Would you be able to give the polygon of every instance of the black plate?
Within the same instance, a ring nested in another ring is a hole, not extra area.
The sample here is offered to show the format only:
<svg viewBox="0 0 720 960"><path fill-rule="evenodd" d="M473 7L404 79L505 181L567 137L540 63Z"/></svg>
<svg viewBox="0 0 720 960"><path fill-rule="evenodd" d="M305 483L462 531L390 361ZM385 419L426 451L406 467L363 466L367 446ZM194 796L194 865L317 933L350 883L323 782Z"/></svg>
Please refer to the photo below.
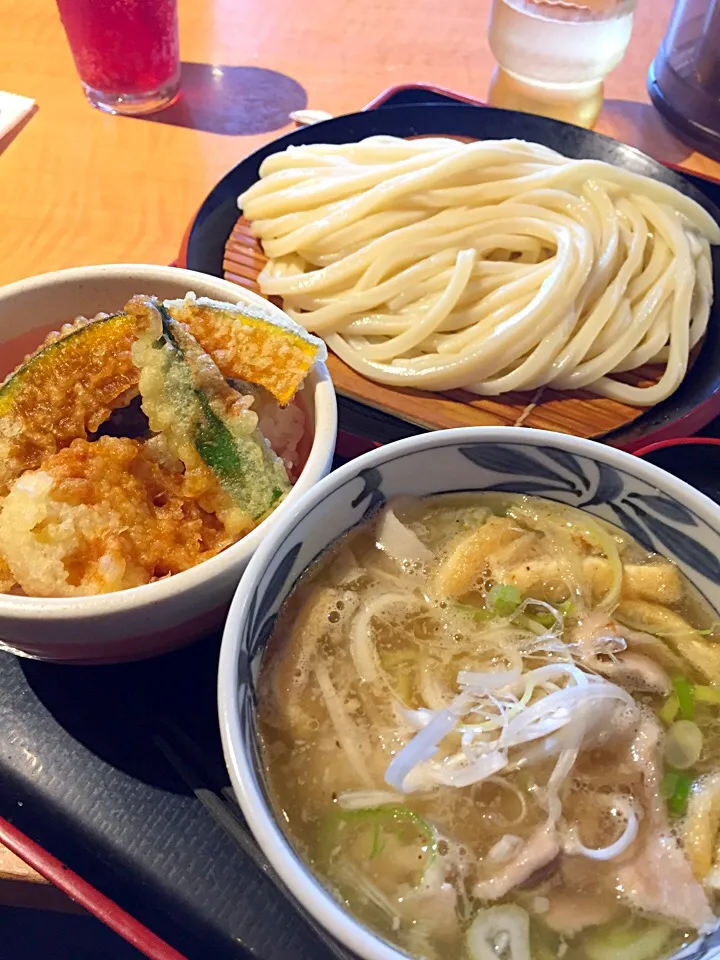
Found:
<svg viewBox="0 0 720 960"><path fill-rule="evenodd" d="M720 503L720 441L716 438L706 438L698 437L689 442L674 443L666 446L662 445L639 454L644 459L674 475L699 490L717 503Z"/></svg>
<svg viewBox="0 0 720 960"><path fill-rule="evenodd" d="M571 158L602 160L636 173L664 182L696 200L720 223L720 210L712 198L713 192L720 204L720 190L708 181L678 173L634 148L592 131L546 118L494 108L435 102L392 106L343 116L295 131L272 142L251 155L234 167L209 194L195 218L188 237L187 264L189 268L217 276L223 276L223 258L225 246L239 215L236 197L257 180L260 165L265 158L290 146L323 142L345 143L380 134L404 137L429 134L465 136L480 139L518 138L543 144ZM652 408L628 426L607 435L605 439L617 446L633 446L642 438L650 438L655 432L687 417L720 391L720 299L716 299L703 349L688 376L672 397ZM713 409L704 419L697 417L689 431L675 430L676 436L699 429L718 412ZM715 288L720 290L720 247L713 250Z"/></svg>

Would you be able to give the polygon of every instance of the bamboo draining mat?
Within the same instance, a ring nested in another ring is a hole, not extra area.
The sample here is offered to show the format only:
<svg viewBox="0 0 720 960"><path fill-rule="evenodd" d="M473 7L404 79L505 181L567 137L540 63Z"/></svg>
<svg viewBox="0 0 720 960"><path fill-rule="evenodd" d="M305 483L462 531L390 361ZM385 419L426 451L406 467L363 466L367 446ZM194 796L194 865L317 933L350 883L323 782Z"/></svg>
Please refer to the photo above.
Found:
<svg viewBox="0 0 720 960"><path fill-rule="evenodd" d="M435 429L469 426L510 426L519 424L587 438L596 437L629 424L644 412L642 408L633 407L613 400L594 396L584 391L564 392L546 389L539 396L533 391L504 394L501 398L480 397L461 390L437 393L390 387L375 383L357 373L335 356L330 355L328 365L337 393L426 428ZM247 221L240 216L226 245L223 264L225 278L255 292L260 293L257 278L266 261L258 240L253 236ZM651 367L622 376L626 382L644 385L656 382L658 375ZM271 298L281 306L281 300Z"/></svg>

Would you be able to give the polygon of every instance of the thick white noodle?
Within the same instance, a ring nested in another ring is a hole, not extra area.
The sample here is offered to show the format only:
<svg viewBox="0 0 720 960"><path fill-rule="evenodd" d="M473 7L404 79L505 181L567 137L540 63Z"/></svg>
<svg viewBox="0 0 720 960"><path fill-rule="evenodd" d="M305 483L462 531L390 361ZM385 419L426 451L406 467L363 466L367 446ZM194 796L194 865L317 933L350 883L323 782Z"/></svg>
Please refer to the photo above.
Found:
<svg viewBox="0 0 720 960"><path fill-rule="evenodd" d="M270 261L259 277L263 294L281 296L288 314L321 337L346 363L369 378L385 384L439 390L463 388L488 397L515 390L582 389L641 407L659 402L676 390L686 373L690 352L705 334L713 300L711 245L720 243L720 227L700 205L667 185L596 160L570 160L541 145L515 140L466 143L439 137L404 140L383 135L352 144L298 146L264 160L260 180L238 199ZM661 376L650 386L632 386L615 377L649 363L662 365Z"/></svg>

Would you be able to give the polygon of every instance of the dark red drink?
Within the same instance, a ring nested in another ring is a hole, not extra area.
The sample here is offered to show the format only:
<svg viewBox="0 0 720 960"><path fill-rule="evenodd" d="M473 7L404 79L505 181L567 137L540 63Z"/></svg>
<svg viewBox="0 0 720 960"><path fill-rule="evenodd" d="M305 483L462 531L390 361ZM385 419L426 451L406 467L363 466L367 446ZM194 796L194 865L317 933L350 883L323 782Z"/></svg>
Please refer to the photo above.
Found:
<svg viewBox="0 0 720 960"><path fill-rule="evenodd" d="M177 0L58 0L58 7L80 77L91 104L108 111L123 113L144 113L164 107L176 97L179 86L179 68Z"/></svg>

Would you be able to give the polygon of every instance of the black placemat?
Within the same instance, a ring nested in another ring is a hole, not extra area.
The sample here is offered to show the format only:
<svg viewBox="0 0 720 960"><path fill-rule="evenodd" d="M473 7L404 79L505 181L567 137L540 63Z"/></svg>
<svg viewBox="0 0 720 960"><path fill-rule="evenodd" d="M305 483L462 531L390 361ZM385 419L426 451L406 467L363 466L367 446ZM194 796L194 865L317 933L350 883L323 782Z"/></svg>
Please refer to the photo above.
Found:
<svg viewBox="0 0 720 960"><path fill-rule="evenodd" d="M153 738L164 734L168 719L199 745L210 785L219 790L228 784L220 746L216 712L216 676L219 636L186 649L145 663L108 667L75 667L44 664L0 654L0 813L191 960L220 960L253 957L270 960L331 960L332 954L256 866L214 820L166 760ZM343 400L340 412L340 428L352 434L385 442L423 431L397 419ZM423 92L405 91L396 95L403 102L422 102ZM444 99L428 92L424 99Z"/></svg>
<svg viewBox="0 0 720 960"><path fill-rule="evenodd" d="M330 960L331 955L271 884L208 814L175 773L154 742L168 716L202 748L210 774L220 787L227 783L216 720L216 673L219 645L218 637L149 662L111 667L73 667L52 665L0 655L2 702L0 708L0 811L13 823L190 959L258 957L268 960Z"/></svg>

